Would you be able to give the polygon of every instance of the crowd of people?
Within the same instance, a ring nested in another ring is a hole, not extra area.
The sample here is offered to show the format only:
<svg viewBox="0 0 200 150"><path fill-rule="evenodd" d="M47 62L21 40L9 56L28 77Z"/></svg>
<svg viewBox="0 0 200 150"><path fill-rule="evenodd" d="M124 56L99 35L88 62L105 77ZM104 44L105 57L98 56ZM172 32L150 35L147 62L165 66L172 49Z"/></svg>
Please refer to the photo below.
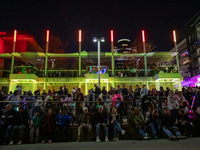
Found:
<svg viewBox="0 0 200 150"><path fill-rule="evenodd" d="M88 140L92 140L92 131L96 132L96 141L100 143L101 139L99 134L101 127L105 132L105 141L108 143L110 130L114 132L114 137L113 141L118 141L118 134L121 133L123 135L127 132L121 128L127 125L138 131L144 139L156 139L164 137L163 132L171 139L185 139L189 136L200 136L200 93L198 88L187 87L183 87L182 91L165 89L161 86L158 92L156 89L148 90L143 84L141 88L137 85L134 90L131 86L127 89L125 85L121 88L119 84L116 89L111 86L108 92L104 86L101 90L95 83L94 89L89 90L87 95L84 96L80 88L74 88L70 93L65 85L60 87L59 91L50 90L46 93L45 89L43 92L39 89L34 92L30 91L22 93L22 89L19 85L13 93L3 93L0 90L0 100L5 102L0 103L0 122L0 143L3 144L3 143L11 145L16 144L21 145L23 142L23 137L25 129L29 129L29 141L36 143L40 142L42 143L55 141L56 137L62 132L67 139L70 139L69 131L69 127L73 125L78 125L78 131L77 142L81 141L81 134L84 134L83 129L88 131L87 134Z"/></svg>

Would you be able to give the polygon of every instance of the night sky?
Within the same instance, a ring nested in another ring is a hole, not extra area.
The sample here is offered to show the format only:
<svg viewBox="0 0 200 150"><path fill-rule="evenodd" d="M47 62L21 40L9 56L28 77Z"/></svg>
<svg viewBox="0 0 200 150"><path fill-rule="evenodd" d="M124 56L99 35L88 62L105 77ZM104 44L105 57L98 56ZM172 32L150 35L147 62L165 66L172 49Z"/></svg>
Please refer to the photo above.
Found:
<svg viewBox="0 0 200 150"><path fill-rule="evenodd" d="M93 37L105 37L106 42L102 44L102 51L110 51L110 30L114 29L114 42L122 38L127 38L132 41L140 34L142 29L144 29L150 40L157 46L156 51L169 51L173 46L172 33L173 29L177 30L177 35L179 41L185 37L184 26L200 9L200 0L112 0L61 0L22 0L0 0L0 31L11 31L15 29L19 31L27 31L31 34L33 34L39 43L42 43L46 30L49 29L51 34L58 36L64 41L70 42L65 52L78 52L78 30L82 29L82 50L91 51L97 51L96 44L92 42Z"/></svg>

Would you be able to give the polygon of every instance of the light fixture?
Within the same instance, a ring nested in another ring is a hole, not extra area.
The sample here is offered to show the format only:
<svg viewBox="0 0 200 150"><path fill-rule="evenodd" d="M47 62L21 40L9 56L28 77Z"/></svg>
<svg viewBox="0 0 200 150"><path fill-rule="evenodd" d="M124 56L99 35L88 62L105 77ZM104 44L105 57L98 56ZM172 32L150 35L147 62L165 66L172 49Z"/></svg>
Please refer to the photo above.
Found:
<svg viewBox="0 0 200 150"><path fill-rule="evenodd" d="M97 38L95 37L94 36L93 42L97 42Z"/></svg>
<svg viewBox="0 0 200 150"><path fill-rule="evenodd" d="M103 36L101 39L101 42L105 42L105 40Z"/></svg>

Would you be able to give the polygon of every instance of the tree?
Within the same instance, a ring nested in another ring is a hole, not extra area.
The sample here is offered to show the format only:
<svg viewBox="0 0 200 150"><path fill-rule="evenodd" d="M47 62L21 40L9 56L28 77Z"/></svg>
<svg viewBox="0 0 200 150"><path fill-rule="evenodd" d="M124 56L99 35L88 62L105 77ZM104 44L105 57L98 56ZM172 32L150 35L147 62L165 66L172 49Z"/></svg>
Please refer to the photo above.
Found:
<svg viewBox="0 0 200 150"><path fill-rule="evenodd" d="M64 53L67 46L68 46L68 42L64 42L57 36L51 36L49 42L49 53Z"/></svg>
<svg viewBox="0 0 200 150"><path fill-rule="evenodd" d="M137 36L137 38L135 38L132 44L132 46L136 48L137 49L137 53L144 53L143 48L143 43L142 38L141 36ZM152 52L156 47L152 41L148 40L148 36L146 36L145 44L146 46L146 53ZM142 64L144 63L144 59L142 58L140 58L140 64L142 63ZM140 65L140 67L139 67L140 69L144 68L144 65ZM151 64L151 62L149 61L146 63ZM156 60L153 60L154 63Z"/></svg>
<svg viewBox="0 0 200 150"><path fill-rule="evenodd" d="M68 42L65 42L60 39L60 37L52 35L53 36L50 36L49 42L49 46L48 53L65 53L65 50L68 45ZM66 68L66 64L70 63L69 62L67 58L56 58L58 57L52 58L53 57L49 58L48 64L48 68L52 68L52 63L51 59L53 59L54 60L55 58L55 67L53 67L59 69L61 68L65 69ZM46 41L44 41L43 44L43 48L46 49ZM44 37L43 39L45 39Z"/></svg>
<svg viewBox="0 0 200 150"><path fill-rule="evenodd" d="M142 37L141 36L137 36L137 38L135 38L132 44L133 47L136 47L137 51L137 53L144 53L143 50L143 46ZM157 47L153 44L153 42L149 40L148 41L148 36L146 36L146 42L145 40L146 49L146 53L151 52Z"/></svg>

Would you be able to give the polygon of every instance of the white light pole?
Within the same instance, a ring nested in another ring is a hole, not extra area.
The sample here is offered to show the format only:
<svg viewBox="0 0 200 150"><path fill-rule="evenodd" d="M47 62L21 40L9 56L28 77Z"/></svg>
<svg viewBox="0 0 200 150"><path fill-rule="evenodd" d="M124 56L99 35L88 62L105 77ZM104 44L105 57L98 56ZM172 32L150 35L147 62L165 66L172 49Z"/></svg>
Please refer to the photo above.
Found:
<svg viewBox="0 0 200 150"><path fill-rule="evenodd" d="M100 89L100 42L104 42L105 40L103 36L101 39L96 39L98 38L94 37L93 42L97 42L98 56L98 85Z"/></svg>

